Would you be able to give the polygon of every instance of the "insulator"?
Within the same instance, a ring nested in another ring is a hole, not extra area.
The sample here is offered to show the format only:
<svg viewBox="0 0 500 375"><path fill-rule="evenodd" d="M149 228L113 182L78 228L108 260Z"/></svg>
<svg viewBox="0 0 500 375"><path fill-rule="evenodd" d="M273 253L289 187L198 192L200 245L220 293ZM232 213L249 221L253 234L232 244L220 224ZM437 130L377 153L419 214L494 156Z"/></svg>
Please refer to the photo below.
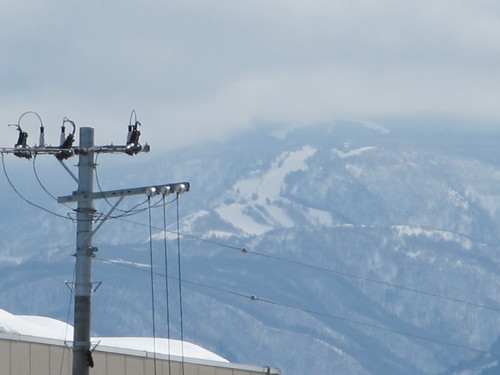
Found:
<svg viewBox="0 0 500 375"><path fill-rule="evenodd" d="M138 153L142 150L142 146L140 145L139 140L141 134L139 130L137 128L140 124L141 123L137 121L136 120L135 125L129 125L128 128L128 132L126 150L125 152L129 155L133 155Z"/></svg>
<svg viewBox="0 0 500 375"><path fill-rule="evenodd" d="M14 153L15 156L22 158L31 159L32 155L28 145L27 144L28 133L23 131L22 131L21 127L17 124L9 124L9 126L16 126L19 132L17 143L15 144L15 148L17 149Z"/></svg>
<svg viewBox="0 0 500 375"><path fill-rule="evenodd" d="M138 153L142 150L142 146L139 144L130 144L126 146L126 150L125 151L127 154L132 156L133 155Z"/></svg>
<svg viewBox="0 0 500 375"><path fill-rule="evenodd" d="M60 147L64 149L69 149L72 147L74 140L74 136L73 134L69 134L61 145Z"/></svg>
<svg viewBox="0 0 500 375"><path fill-rule="evenodd" d="M128 129L127 140L127 145L131 143L131 136L133 128L132 125L128 125Z"/></svg>
<svg viewBox="0 0 500 375"><path fill-rule="evenodd" d="M161 193L163 196L167 196L171 194L172 193L172 189L171 186L167 185L161 188Z"/></svg>
<svg viewBox="0 0 500 375"><path fill-rule="evenodd" d="M86 354L86 362L88 367L93 368L94 366L94 361L92 355L92 353L89 349Z"/></svg>
<svg viewBox="0 0 500 375"><path fill-rule="evenodd" d="M17 148L25 148L29 146L27 146L27 142L28 134L27 133L20 130L18 140L15 146Z"/></svg>
<svg viewBox="0 0 500 375"><path fill-rule="evenodd" d="M58 160L65 160L75 155L75 153L73 149L69 148L70 149L63 149L55 155Z"/></svg>
<svg viewBox="0 0 500 375"><path fill-rule="evenodd" d="M76 126L74 122L66 117L63 118L63 123L61 127L61 134L60 147L61 151L56 154L57 159L64 160L69 158L75 155L75 151L72 149L75 138ZM66 136L66 131L65 124L69 122L72 126L72 132Z"/></svg>
<svg viewBox="0 0 500 375"><path fill-rule="evenodd" d="M157 194L156 188L154 187L150 187L148 188L147 188L145 192L148 197L150 198L155 195Z"/></svg>
<svg viewBox="0 0 500 375"><path fill-rule="evenodd" d="M40 128L39 143L39 147L44 147L45 145L45 139L44 128L42 125Z"/></svg>
<svg viewBox="0 0 500 375"><path fill-rule="evenodd" d="M176 184L174 188L175 193L180 194L178 195L185 193L187 190L187 188L185 184Z"/></svg>
<svg viewBox="0 0 500 375"><path fill-rule="evenodd" d="M60 144L62 146L64 143L66 139L65 128L64 124L63 126L61 126Z"/></svg>
<svg viewBox="0 0 500 375"><path fill-rule="evenodd" d="M130 135L128 144L137 144L139 143L140 131L136 129L133 129Z"/></svg>

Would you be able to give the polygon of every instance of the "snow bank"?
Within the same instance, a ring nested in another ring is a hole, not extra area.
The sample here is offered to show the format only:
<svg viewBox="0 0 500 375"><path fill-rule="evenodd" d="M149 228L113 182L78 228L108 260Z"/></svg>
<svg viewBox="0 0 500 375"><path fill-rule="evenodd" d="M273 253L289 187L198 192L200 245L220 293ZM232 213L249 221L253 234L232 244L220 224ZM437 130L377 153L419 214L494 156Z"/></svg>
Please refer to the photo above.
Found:
<svg viewBox="0 0 500 375"><path fill-rule="evenodd" d="M150 352L157 352L155 353L181 357L182 356L192 358L224 362L230 362L225 359L197 345L188 342L170 339L161 338L157 338L154 340L150 337L97 337L92 339L93 342L99 342L99 345L104 346Z"/></svg>
<svg viewBox="0 0 500 375"><path fill-rule="evenodd" d="M30 336L54 339L66 340L66 337L71 338L73 337L73 327L65 323L58 320L46 317L22 315L14 315L0 308L0 333L10 333Z"/></svg>
<svg viewBox="0 0 500 375"><path fill-rule="evenodd" d="M155 353L189 358L209 360L223 362L228 362L227 360L197 345L187 342L182 342L178 340L159 338L154 340L150 337L95 337L90 340L102 346L124 349L128 349L148 352L153 353L156 349ZM59 340L70 341L73 339L73 327L61 321L51 318L39 316L21 315L14 315L0 308L0 333L14 334Z"/></svg>

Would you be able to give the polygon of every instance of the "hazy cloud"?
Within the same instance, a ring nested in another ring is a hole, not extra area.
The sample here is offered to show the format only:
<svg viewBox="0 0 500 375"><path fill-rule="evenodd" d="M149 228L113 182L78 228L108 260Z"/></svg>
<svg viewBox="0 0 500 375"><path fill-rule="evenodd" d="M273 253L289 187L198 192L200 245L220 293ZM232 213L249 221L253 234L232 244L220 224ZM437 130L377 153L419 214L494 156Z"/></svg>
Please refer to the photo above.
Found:
<svg viewBox="0 0 500 375"><path fill-rule="evenodd" d="M429 0L410 1L376 0L201 1L188 0L180 2L148 1L139 3L129 1L87 2L43 1L4 1L0 7L0 46L3 58L0 62L0 119L5 124L15 121L25 110L36 110L54 130L64 116L72 117L80 125L94 125L103 141L111 141L127 122L130 110L135 107L148 133L164 146L223 136L258 123L303 124L340 120L375 120L393 116L438 115L477 122L500 120L500 108L497 104L500 92L500 3L495 1ZM0 126L3 141L14 139L13 130Z"/></svg>

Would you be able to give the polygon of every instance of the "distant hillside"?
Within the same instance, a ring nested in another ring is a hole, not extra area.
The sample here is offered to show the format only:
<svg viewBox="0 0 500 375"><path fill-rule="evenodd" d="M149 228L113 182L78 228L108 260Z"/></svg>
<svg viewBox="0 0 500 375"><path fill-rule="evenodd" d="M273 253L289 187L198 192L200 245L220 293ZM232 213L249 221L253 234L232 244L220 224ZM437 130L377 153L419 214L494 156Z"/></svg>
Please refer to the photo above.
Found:
<svg viewBox="0 0 500 375"><path fill-rule="evenodd" d="M193 190L179 198L181 239L177 243L176 202L166 205L170 330L175 339L180 333L177 247L180 242L184 337L234 362L280 367L284 375L312 373L358 374L469 374L486 375L498 367L500 331L500 297L497 290L500 283L500 201L499 134L368 128L359 124L340 124L288 131L262 128L226 142L208 144L166 154L154 150L148 157L113 159L100 157L96 190L189 180ZM71 293L63 281L73 279L74 223L21 203L3 178L1 182L3 215L0 231L1 280L0 307L15 313L49 315L66 321ZM94 264L95 280L104 282L94 295L94 325L96 335L151 335L151 306L148 210L129 216L124 213L105 224L94 240L99 250ZM157 327L160 335L167 336L167 316L162 205L159 201L152 213ZM64 216L70 209L58 206L37 184L31 162L5 158L12 178L32 200ZM75 187L53 160L37 160L35 167L45 187L55 195L66 195ZM136 209L142 197L121 206ZM98 211L106 212L110 205L100 201Z"/></svg>

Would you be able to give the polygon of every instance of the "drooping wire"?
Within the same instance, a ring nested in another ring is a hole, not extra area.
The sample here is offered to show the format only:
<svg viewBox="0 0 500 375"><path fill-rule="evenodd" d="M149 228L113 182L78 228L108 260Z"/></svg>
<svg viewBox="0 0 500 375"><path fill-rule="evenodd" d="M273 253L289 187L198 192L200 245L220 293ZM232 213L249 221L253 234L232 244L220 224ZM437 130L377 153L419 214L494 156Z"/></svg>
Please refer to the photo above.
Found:
<svg viewBox="0 0 500 375"><path fill-rule="evenodd" d="M259 252L253 251L246 249L241 249L242 252L251 254L275 260L305 267L324 272L338 275L372 283L405 291L415 293L449 301L464 304L471 306L495 311L500 312L500 308L485 305L456 298L416 289L395 284L354 274L348 272L336 270L287 258L281 257Z"/></svg>
<svg viewBox="0 0 500 375"><path fill-rule="evenodd" d="M295 306L253 296L247 296L250 300L258 301L269 304L284 307L306 313L342 321L348 323L362 326L383 331L417 339L443 345L465 350L477 352L484 354L495 355L489 351L455 343L453 343L443 340L412 333L385 327L370 323L355 320L327 313L315 311L316 310L306 309Z"/></svg>
<svg viewBox="0 0 500 375"><path fill-rule="evenodd" d="M68 339L67 335L68 335L69 322L71 313L71 309L73 301L74 291L73 287L71 287L69 287L70 291L70 295L69 300L67 313L66 320L66 325L65 330L64 341L66 342ZM63 367L66 350L67 349L63 349L62 352L62 356L60 370L59 374L62 375L63 371ZM76 262L73 269L72 284L73 286L75 285L76 277Z"/></svg>
<svg viewBox="0 0 500 375"><path fill-rule="evenodd" d="M332 314L304 308L259 297L255 295L214 286L199 282L185 279L180 280L174 277L169 276L169 278L177 280L187 285L192 285L198 287L206 288L212 290L254 301L282 307L310 314L324 317L352 324L383 331L437 344L452 347L459 349L497 356L500 354L491 352L490 351L469 346L450 342L443 340L403 331L381 326L344 317ZM143 272L148 272L148 271L132 264L126 264L113 260L97 257L95 259L102 262ZM157 276L166 277L164 274L156 273Z"/></svg>
<svg viewBox="0 0 500 375"><path fill-rule="evenodd" d="M156 332L155 309L155 303L154 280L154 269L153 248L152 225L152 219L151 210L150 197L148 197L148 207L149 229L149 244L150 266L150 272L151 292L152 314L152 320L153 342L154 369L154 374L157 375L156 345Z"/></svg>
<svg viewBox="0 0 500 375"><path fill-rule="evenodd" d="M167 328L168 362L168 374L171 375L171 345L170 338L171 340L170 325L170 309L169 286L169 266L168 257L167 234L166 203L165 199L166 199L165 195L162 196L163 206L163 226L164 230L163 232L164 252L165 274L165 287L166 309Z"/></svg>
<svg viewBox="0 0 500 375"><path fill-rule="evenodd" d="M115 210L120 212L123 214L107 217L110 219L117 219L125 217L134 215L148 210L148 207L142 208L138 208L143 205L144 205L148 202L148 198L147 200L142 201L136 205L129 209L123 210L124 209L115 208ZM104 193L100 181L98 172L98 168L96 167L94 171L95 179L98 188L100 193ZM103 195L102 198L110 207L114 207L113 203ZM161 206L162 199L151 205L151 208L157 208ZM97 162L99 154L97 154L95 162L96 166L97 166Z"/></svg>
<svg viewBox="0 0 500 375"><path fill-rule="evenodd" d="M448 296L414 288L404 286L351 273L308 263L297 260L277 256L267 253L250 250L248 248L227 244L217 241L207 239L192 234L180 233L182 237L188 238L202 242L213 244L221 247L238 251L245 254L249 254L292 264L313 269L324 272L336 274L346 277L352 278L386 287L398 289L408 292L419 294L456 303L464 304L472 307L490 310L493 311L500 312L500 307L497 307ZM139 225L143 225L143 224L129 220L123 219L125 221ZM166 231L175 235L177 232L171 230ZM158 226L153 229L162 230ZM494 245L489 246L496 247Z"/></svg>
<svg viewBox="0 0 500 375"><path fill-rule="evenodd" d="M35 115L38 119L40 123L40 127L43 128L44 128L44 126L43 121L41 117L37 112L31 111L27 111L20 115L17 125L21 126L21 121L23 117L29 114L31 114Z"/></svg>
<svg viewBox="0 0 500 375"><path fill-rule="evenodd" d="M135 110L134 108L131 112L129 123L129 125L133 125L133 124L137 123L137 115ZM132 119L134 118L134 120L132 123Z"/></svg>
<svg viewBox="0 0 500 375"><path fill-rule="evenodd" d="M176 207L176 218L177 240L177 246L178 268L178 274L179 282L178 280L179 295L179 299L180 323L181 345L182 370L182 375L184 375L184 340L183 314L183 309L182 286L182 276L181 253L181 243L180 226L179 203L179 195L177 192Z"/></svg>
<svg viewBox="0 0 500 375"><path fill-rule="evenodd" d="M33 202L26 198L16 187L13 183L8 173L6 166L4 154L0 153L2 161L2 166L4 174L10 186L17 195L24 201L30 205L50 214L57 217L74 222L78 220L72 217L59 214ZM143 212L148 209L147 207L143 209L135 209L143 204L148 201L146 200L134 206L129 210L125 211L120 215L107 217L106 219L116 219L123 218L134 215L138 213ZM33 163L33 168L35 176L38 182L44 191L50 196L54 199L59 202L56 197L49 192L43 184L40 179L37 171L35 162L36 154ZM76 211L69 205L65 203L63 204L69 208L73 211ZM153 208L159 207L159 203L155 203L152 207ZM102 219L97 218L96 223Z"/></svg>
<svg viewBox="0 0 500 375"><path fill-rule="evenodd" d="M57 198L51 193L48 190L41 181L38 174L36 166L36 159L37 161L36 153L33 158L32 167L33 165L33 171L37 181L41 187L45 192L48 195L53 199L57 201Z"/></svg>
<svg viewBox="0 0 500 375"><path fill-rule="evenodd" d="M114 216L112 215L106 216L105 220L110 219L119 219L142 226L148 226L148 224L134 222L134 221L124 219L124 218L138 214L150 209L160 208L162 200L161 198L159 201L151 205L144 208L138 209L136 208L148 202L148 200L142 201L128 210L126 210L121 214ZM175 202L175 199L165 203L168 205ZM95 220L97 222L104 219L99 218ZM153 226L151 227L157 229L157 227Z"/></svg>
<svg viewBox="0 0 500 375"><path fill-rule="evenodd" d="M36 204L24 197L14 185L7 171L3 152L1 155L4 174L9 184L18 196L27 203L35 207L58 217L68 220L75 221L75 219L70 217L59 214L37 204ZM140 202L128 210L120 210L123 214L106 217L106 219L116 219L125 218L148 210L148 207L142 208L137 208L149 202L147 199ZM59 203L60 203L54 195L50 193L41 180L36 167L36 153L33 159L33 170L36 180L44 191L52 198ZM160 207L161 200L151 205L151 208L155 208ZM62 203L67 207L73 211L75 210L67 203ZM110 206L114 205L104 197ZM102 219L96 218L96 223ZM99 182L98 185L100 189Z"/></svg>
<svg viewBox="0 0 500 375"><path fill-rule="evenodd" d="M95 163L96 167L94 169L95 180L100 193L104 193L104 192L101 186L98 170L97 165L98 167L98 159L100 154L98 152L95 158ZM142 201L139 205L133 206L135 207L131 210L124 210L117 208L115 208L115 210L123 213L127 213L127 214L134 210L141 205L146 203L149 202L149 199L143 202ZM102 197L107 204L112 207L114 206L103 194L103 197Z"/></svg>
<svg viewBox="0 0 500 375"><path fill-rule="evenodd" d="M64 204L64 205L72 210L74 209L69 205L67 203L61 202L58 201L57 197L50 193L43 183L42 183L37 170L36 163L37 158L37 154L35 152L33 159L33 164L32 162L33 167L33 171L36 179L39 184L41 187L45 192L48 195L57 202L60 203Z"/></svg>
<svg viewBox="0 0 500 375"><path fill-rule="evenodd" d="M315 315L342 321L348 323L362 326L393 333L400 335L419 339L425 341L433 342L438 344L481 353L493 355L499 355L500 353L493 353L489 351L468 346L460 344L453 343L443 340L394 329L381 326L370 323L355 320L331 314L303 308L263 298L258 297L254 295L250 295L235 291L212 286L188 280L183 280L187 284L192 284L218 291L252 300L295 310Z"/></svg>
<svg viewBox="0 0 500 375"><path fill-rule="evenodd" d="M19 197L24 201L30 205L50 214L63 219L73 221L73 219L69 217L59 214L39 205L31 201L24 197L14 185L11 180L9 176L7 171L3 153L0 153L1 155L3 171L6 178L10 186Z"/></svg>

